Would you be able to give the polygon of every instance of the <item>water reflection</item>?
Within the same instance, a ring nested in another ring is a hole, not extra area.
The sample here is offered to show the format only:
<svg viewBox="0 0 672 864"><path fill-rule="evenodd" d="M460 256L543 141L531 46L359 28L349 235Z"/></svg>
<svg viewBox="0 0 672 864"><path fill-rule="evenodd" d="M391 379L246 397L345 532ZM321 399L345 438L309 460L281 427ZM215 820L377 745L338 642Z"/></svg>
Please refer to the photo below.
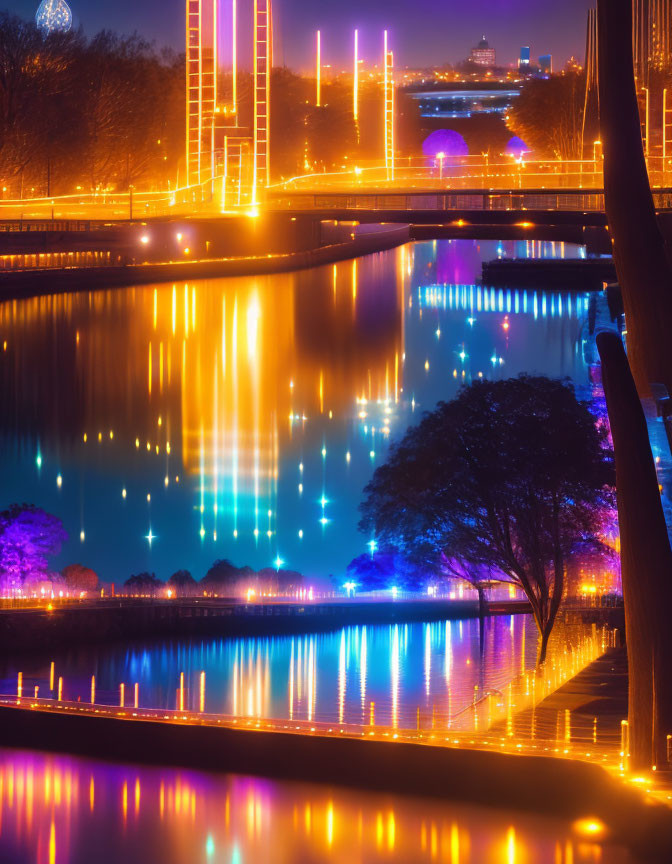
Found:
<svg viewBox="0 0 672 864"><path fill-rule="evenodd" d="M466 708L488 691L500 691L519 673L535 667L538 634L531 616L494 617L486 621L482 644L478 620L349 627L332 633L272 637L181 641L114 646L91 646L49 658L26 657L5 661L0 674L0 693L16 693L18 672L22 673L23 693L32 693L37 685L41 696L55 695L59 678L63 678L62 695L65 700L90 702L91 676L95 676L95 702L118 706L122 682L127 704L132 704L137 689L139 707L174 709L183 703L187 709L240 716L286 718L298 720L371 724L415 729L419 712L424 727L452 728L469 719ZM552 639L551 654L578 640L579 625L558 625ZM184 691L180 686L183 673Z"/></svg>
<svg viewBox="0 0 672 864"><path fill-rule="evenodd" d="M581 248L558 243L459 240L420 243L328 267L277 276L172 284L31 299L0 304L0 453L4 502L29 500L63 517L70 537L58 564L81 560L107 581L120 582L144 568L165 578L182 566L199 578L217 557L260 568L278 562L313 576L341 575L350 559L367 547L356 527L361 490L393 438L440 399L450 398L465 380L538 371L588 382L580 348L586 296L487 289L476 284L482 260L500 256L570 257L583 253Z"/></svg>
<svg viewBox="0 0 672 864"><path fill-rule="evenodd" d="M196 772L131 767L20 751L0 750L0 838L3 860L44 864L109 864L145 862L218 862L240 864L247 862L366 861L434 861L455 864L546 864L551 861L561 864L607 861L611 864L625 864L631 860L624 849L583 841L562 821L435 801L331 789L313 785L277 782L232 775L217 777Z"/></svg>

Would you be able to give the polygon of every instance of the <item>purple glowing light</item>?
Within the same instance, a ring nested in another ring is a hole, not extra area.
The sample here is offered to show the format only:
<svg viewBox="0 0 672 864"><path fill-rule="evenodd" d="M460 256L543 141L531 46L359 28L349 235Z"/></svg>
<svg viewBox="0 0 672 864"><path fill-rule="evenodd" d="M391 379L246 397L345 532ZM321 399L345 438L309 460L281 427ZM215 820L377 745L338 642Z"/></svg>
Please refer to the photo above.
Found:
<svg viewBox="0 0 672 864"><path fill-rule="evenodd" d="M509 139L504 152L507 154L518 158L525 153L530 152L530 148L526 144L519 136L514 136Z"/></svg>
<svg viewBox="0 0 672 864"><path fill-rule="evenodd" d="M434 130L423 142L422 149L424 155L429 157L436 158L439 154L443 154L442 158L459 157L468 155L468 147L464 138L457 131L446 129Z"/></svg>

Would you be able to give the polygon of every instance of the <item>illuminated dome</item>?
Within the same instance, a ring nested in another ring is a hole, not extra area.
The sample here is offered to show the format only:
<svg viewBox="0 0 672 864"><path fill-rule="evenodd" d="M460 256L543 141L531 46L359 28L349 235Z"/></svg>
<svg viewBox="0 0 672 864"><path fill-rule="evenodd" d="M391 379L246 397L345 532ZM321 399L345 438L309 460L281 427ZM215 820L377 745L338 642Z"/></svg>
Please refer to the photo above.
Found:
<svg viewBox="0 0 672 864"><path fill-rule="evenodd" d="M56 31L65 33L69 31L72 25L72 13L70 8L65 0L42 0L35 15L36 26L47 34Z"/></svg>
<svg viewBox="0 0 672 864"><path fill-rule="evenodd" d="M454 130L446 129L438 129L431 133L422 143L422 151L425 156L434 157L441 153L446 157L459 157L468 155L468 147L464 137Z"/></svg>
<svg viewBox="0 0 672 864"><path fill-rule="evenodd" d="M519 136L514 136L509 139L505 149L505 154L518 157L525 153L530 152L530 149L524 141Z"/></svg>

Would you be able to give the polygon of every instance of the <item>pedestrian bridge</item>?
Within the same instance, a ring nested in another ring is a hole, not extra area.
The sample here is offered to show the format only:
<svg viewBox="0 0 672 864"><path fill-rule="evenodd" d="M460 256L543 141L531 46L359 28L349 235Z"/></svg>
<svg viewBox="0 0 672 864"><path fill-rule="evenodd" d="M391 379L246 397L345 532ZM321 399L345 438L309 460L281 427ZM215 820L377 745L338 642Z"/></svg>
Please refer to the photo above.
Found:
<svg viewBox="0 0 672 864"><path fill-rule="evenodd" d="M553 189L491 189L427 190L411 189L371 189L364 191L313 191L278 189L267 191L266 209L298 214L309 213L339 220L353 219L359 222L412 222L416 224L450 224L456 226L474 224L530 226L566 224L605 225L603 190L575 188ZM654 205L659 210L672 210L672 188L658 188L653 191Z"/></svg>

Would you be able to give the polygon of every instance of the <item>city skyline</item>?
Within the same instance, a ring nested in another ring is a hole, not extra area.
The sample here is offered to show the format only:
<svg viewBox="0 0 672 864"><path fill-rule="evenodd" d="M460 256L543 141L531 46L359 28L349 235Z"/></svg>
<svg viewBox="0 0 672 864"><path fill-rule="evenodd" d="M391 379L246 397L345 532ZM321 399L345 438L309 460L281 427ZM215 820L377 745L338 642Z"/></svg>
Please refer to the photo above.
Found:
<svg viewBox="0 0 672 864"><path fill-rule="evenodd" d="M559 69L571 55L582 59L584 51L586 10L593 5L592 0L570 0L561 6L550 7L527 0L477 0L455 20L450 7L443 8L427 0L410 8L373 0L365 7L355 3L317 6L302 0L285 0L274 5L275 63L308 72L313 69L314 31L322 30L324 64L349 69L352 50L352 31L356 26L360 32L361 55L367 64L378 63L381 52L381 31L388 28L398 67L420 67L456 63L465 59L484 34L497 53L498 63L515 66L522 45L530 46L532 59L552 53ZM124 0L109 7L82 0L72 4L73 28L82 27L89 36L105 28L128 34L136 32L145 39L182 51L184 44L184 4L175 0L159 5L140 5ZM11 12L29 20L33 20L37 7L35 0L14 0L5 7Z"/></svg>

